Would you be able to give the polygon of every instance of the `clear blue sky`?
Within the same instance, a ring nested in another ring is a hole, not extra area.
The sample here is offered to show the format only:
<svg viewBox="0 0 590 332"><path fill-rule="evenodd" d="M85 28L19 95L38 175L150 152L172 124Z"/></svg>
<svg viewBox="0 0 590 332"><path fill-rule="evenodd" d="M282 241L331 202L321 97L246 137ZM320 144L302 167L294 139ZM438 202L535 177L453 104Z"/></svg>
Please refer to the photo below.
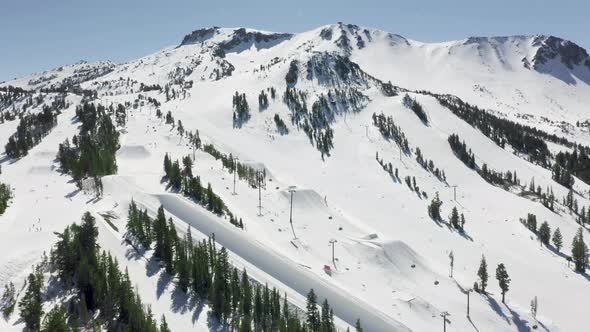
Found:
<svg viewBox="0 0 590 332"><path fill-rule="evenodd" d="M185 34L200 27L213 26L231 27L242 26L282 32L300 32L322 25L340 21L389 31L420 41L442 41L483 35L552 34L571 40L590 50L590 0L485 0L407 0L403 1L387 0L312 0L263 0L259 1L249 0L236 1L230 0L181 1L155 0L101 0L97 1L75 0L0 0L0 82L35 71L47 69L82 60L107 60L122 62L142 56L179 42Z"/></svg>

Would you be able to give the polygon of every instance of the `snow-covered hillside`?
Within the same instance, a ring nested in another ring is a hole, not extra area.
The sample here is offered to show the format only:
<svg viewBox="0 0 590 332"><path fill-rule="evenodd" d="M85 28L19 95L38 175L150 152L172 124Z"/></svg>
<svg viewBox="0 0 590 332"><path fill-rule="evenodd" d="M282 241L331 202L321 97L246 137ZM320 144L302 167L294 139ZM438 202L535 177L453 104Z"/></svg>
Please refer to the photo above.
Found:
<svg viewBox="0 0 590 332"><path fill-rule="evenodd" d="M151 250L139 253L125 241L128 206L132 200L154 217L161 205L182 235L189 225L196 240L214 234L217 242L228 249L231 263L257 281L287 293L290 304L304 311L307 292L313 288L321 301L326 298L335 312L337 329L344 331L359 319L366 331L432 331L440 329L447 311L447 329L454 331L585 331L590 293L590 275L573 269L571 243L579 228L588 239L588 227L582 223L590 214L590 195L584 158L576 159L580 166L558 162L559 151L584 154L590 142L588 104L590 97L590 56L574 43L550 36L477 37L442 43L423 43L383 31L339 23L296 34L271 32L240 28L210 28L193 31L175 46L127 63L78 63L0 84L0 142L3 147L17 130L20 114L54 112L58 123L38 136L25 155L15 157L9 148L3 154L0 182L11 185L14 197L0 220L0 288L12 281L22 297L25 278L58 239L58 233L89 210L97 219L100 245L126 267L137 290L157 318L165 314L172 331L220 330L209 318L209 303L195 303L175 287L175 279L157 267ZM116 154L117 174L102 176L102 198L77 187L71 176L62 172L56 156L61 143L79 133L80 121L75 108L86 101L114 107L120 146ZM162 167L166 153L175 161L188 155L194 160L191 171L212 188L231 212L243 219L243 230L231 224L227 215L217 215L169 186ZM238 177L234 187L234 175L205 145L236 158L240 163L265 173L264 188ZM520 221L533 213L540 226L543 222L563 235L563 249L541 243L539 236ZM489 278L487 294L472 292L482 256L487 260ZM504 304L495 271L502 262L512 279ZM472 168L448 142L451 134L457 134L472 154ZM558 164L574 174L572 190L554 180L553 167ZM0 318L0 331L23 330L18 308L10 318ZM441 219L430 217L427 209L436 196L442 201ZM450 223L453 207L467 220L462 231ZM510 179L492 180L483 169L510 174ZM198 132L202 143L197 150L188 134ZM537 316L531 314L531 300L539 300ZM454 108L461 100L475 107ZM47 295L46 310L56 303ZM118 121L120 103L124 120Z"/></svg>

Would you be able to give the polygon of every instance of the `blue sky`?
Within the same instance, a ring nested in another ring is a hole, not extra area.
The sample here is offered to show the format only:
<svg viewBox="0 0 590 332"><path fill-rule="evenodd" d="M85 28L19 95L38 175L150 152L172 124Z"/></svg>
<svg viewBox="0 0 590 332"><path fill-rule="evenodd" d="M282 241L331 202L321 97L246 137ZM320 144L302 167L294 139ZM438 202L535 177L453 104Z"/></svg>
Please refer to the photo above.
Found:
<svg viewBox="0 0 590 332"><path fill-rule="evenodd" d="M590 50L590 2L586 0L566 1L528 0L487 0L419 0L415 1L359 0L355 1L343 0L248 1L218 0L194 1L116 0L86 1L81 0L0 0L0 82L32 72L51 68L81 60L107 60L122 62L142 56L179 42L184 35L197 28L209 26L235 27L242 26L282 32L300 32L322 25L340 21L389 31L420 41L443 41L483 35L553 34L573 41Z"/></svg>

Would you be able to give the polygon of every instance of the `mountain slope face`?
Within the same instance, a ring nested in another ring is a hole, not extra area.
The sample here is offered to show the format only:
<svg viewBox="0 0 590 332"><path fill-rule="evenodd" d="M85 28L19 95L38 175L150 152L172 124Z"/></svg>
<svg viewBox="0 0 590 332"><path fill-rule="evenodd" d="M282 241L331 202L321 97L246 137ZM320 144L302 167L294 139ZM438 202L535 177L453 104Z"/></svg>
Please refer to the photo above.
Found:
<svg viewBox="0 0 590 332"><path fill-rule="evenodd" d="M128 205L132 198L153 216L161 204L182 232L190 225L198 238L215 232L220 243L230 249L232 265L246 268L253 278L284 290L295 306L303 307L306 288L314 287L320 299L329 299L342 330L360 318L367 331L430 331L440 328L441 313L450 312L449 323L457 331L522 331L534 328L549 331L585 331L583 319L590 291L589 274L574 272L567 259L583 208L589 210L588 185L576 176L572 191L553 180L552 169L557 151L573 151L573 142L589 146L587 103L590 93L590 61L587 52L571 42L548 36L480 37L430 45L382 31L338 23L295 35L240 28L210 28L193 31L178 45L124 64L99 63L68 66L2 84L26 90L17 94L3 88L2 112L11 118L23 112L37 112L57 94L64 95L71 105L60 112L56 127L19 160L3 159L1 180L14 187L14 200L0 220L6 255L0 258L0 286L25 276L31 263L56 239L54 234L87 210L99 216L108 210L119 232L101 224L101 244L118 255L157 317L165 313L173 330L209 330L203 311L187 305L179 311L177 295L172 286L162 288L160 276L141 270L146 263L127 254L129 247L121 245ZM96 202L75 188L53 159L60 143L76 133L75 107L83 98L104 105L128 105L126 120L119 124L121 146L117 154L118 174L104 177L104 197ZM210 184L229 208L244 220L244 230L239 230L163 185L162 161L166 152L175 160L190 154L195 161L191 171ZM202 149L196 151L179 127L198 132L204 143L266 174L266 186L260 191L247 181L238 179L234 189L233 176L218 159ZM561 251L539 241L539 236L520 221L533 213L540 224L546 221L552 231L559 228L564 239ZM473 288L482 255L486 257L490 278L486 294L470 293L470 318L466 317L467 293ZM494 271L503 262L512 280L504 305ZM526 149L505 128L508 119L525 136L544 148ZM464 162L448 142L452 133L464 141L471 159ZM17 120L2 122L0 139L4 142L16 131ZM437 195L442 202L440 220L428 214L428 206ZM467 220L461 232L449 221L453 207ZM14 318L0 323L3 330L23 328ZM43 102L27 101L42 91L50 96ZM535 297L540 304L536 317L531 313L530 304ZM37 219L43 219L42 231L29 233ZM510 174L494 180L485 169ZM169 113L175 119L166 122L155 114ZM540 150L551 152L541 161L535 157ZM452 108L465 102L480 108ZM480 121L482 114L495 117L489 123ZM335 261L328 245L335 239ZM325 274L324 265L331 266L331 275Z"/></svg>

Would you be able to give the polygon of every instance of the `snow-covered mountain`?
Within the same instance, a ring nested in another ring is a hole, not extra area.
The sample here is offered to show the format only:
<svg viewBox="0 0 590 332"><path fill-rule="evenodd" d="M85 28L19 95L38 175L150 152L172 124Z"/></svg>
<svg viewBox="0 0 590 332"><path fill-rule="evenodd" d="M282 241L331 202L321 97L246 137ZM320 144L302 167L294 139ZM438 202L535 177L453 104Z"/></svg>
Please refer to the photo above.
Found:
<svg viewBox="0 0 590 332"><path fill-rule="evenodd" d="M16 157L7 145L0 180L13 188L13 198L0 220L0 288L12 281L23 296L25 276L58 239L58 233L88 210L97 218L100 246L110 251L127 270L144 303L150 304L155 317L165 314L172 331L219 329L208 319L209 303L194 304L174 286L175 281L152 262L152 249L140 254L125 241L128 206L132 200L154 217L161 204L182 235L190 224L194 238L201 239L214 233L218 243L229 250L231 263L258 282L278 288L294 307L305 309L305 296L311 288L334 309L338 329L344 330L360 319L366 331L434 331L443 323L442 313L446 311L450 331L585 331L590 284L587 272L575 272L570 243L579 230L588 238L585 221L590 213L588 158L589 132L590 56L573 42L550 36L475 37L442 43L423 43L380 30L339 23L300 33L278 33L245 28L203 28L186 35L179 44L127 63L98 62L69 65L0 84L0 141L3 147L17 131L20 115L42 113L44 108L56 114L57 124L35 137L25 153ZM56 158L61 143L80 132L80 117L75 108L86 102L104 105L116 121L120 147L116 153L117 174L102 176L103 195L97 200L87 186L78 187ZM192 156L191 172L210 185L231 212L243 219L243 230L230 224L228 214L215 214L167 185L162 164L166 153L174 160ZM262 190L246 176L235 181L222 157L204 146L237 159L249 171L264 170L266 184ZM472 292L482 256L487 259L489 277L487 294ZM563 235L563 249L542 242L544 231L537 230L543 222ZM498 264L504 264L511 280L504 305L495 272ZM11 317L0 320L0 330L22 330L18 307ZM440 220L428 212L435 196L442 201ZM463 231L451 221L453 207L466 219ZM575 179L570 191L563 175L555 176L555 166ZM58 301L47 288L44 307L48 310ZM465 152L449 143L454 133L465 143ZM531 300L538 299L536 318L530 310ZM193 138L197 131L202 144L196 150ZM531 226L529 214L534 214L539 225ZM334 262L330 240L336 240Z"/></svg>

